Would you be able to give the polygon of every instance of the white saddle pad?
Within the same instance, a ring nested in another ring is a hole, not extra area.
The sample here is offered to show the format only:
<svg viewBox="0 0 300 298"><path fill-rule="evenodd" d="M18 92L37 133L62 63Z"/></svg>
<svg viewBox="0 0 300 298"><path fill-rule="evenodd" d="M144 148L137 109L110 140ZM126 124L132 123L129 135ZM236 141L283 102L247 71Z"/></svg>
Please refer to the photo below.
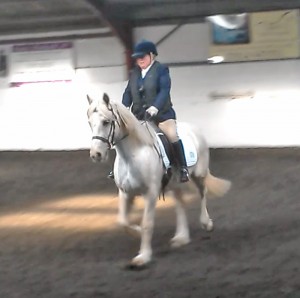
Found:
<svg viewBox="0 0 300 298"><path fill-rule="evenodd" d="M197 153L196 148L192 140L185 131L185 127L178 127L178 133L179 137L182 141L184 149L186 161L188 167L195 165L197 161ZM159 137L159 133L158 132L157 137L158 142L160 149L160 150L164 164L166 168L170 167L170 162L163 145L162 142Z"/></svg>
<svg viewBox="0 0 300 298"><path fill-rule="evenodd" d="M197 151L194 143L190 136L189 136L185 130L185 127L178 126L178 133L179 137L182 141L185 153L185 156L188 168L189 167L195 165L197 161L198 156L197 155Z"/></svg>

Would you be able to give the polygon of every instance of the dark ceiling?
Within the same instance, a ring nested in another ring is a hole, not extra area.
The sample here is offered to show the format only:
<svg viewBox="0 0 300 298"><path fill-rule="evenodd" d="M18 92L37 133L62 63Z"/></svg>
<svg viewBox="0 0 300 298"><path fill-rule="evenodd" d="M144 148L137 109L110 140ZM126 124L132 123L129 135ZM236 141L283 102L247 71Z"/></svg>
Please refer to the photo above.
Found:
<svg viewBox="0 0 300 298"><path fill-rule="evenodd" d="M51 32L59 32L72 30L74 32L81 32L86 29L97 29L100 34L115 34L119 35L125 44L130 40L130 32L134 26L145 26L159 24L178 24L196 22L202 21L205 16L217 14L229 14L246 12L263 11L285 9L292 9L300 7L300 0L0 0L0 41L7 38L8 35L14 35Z"/></svg>
<svg viewBox="0 0 300 298"><path fill-rule="evenodd" d="M219 14L232 14L248 12L252 12L274 10L300 8L300 0L109 0L105 1L97 0L88 0L86 1L101 9L102 6L113 18L133 22L135 26L142 25L183 21L184 22L194 21L198 18L203 18L210 15Z"/></svg>

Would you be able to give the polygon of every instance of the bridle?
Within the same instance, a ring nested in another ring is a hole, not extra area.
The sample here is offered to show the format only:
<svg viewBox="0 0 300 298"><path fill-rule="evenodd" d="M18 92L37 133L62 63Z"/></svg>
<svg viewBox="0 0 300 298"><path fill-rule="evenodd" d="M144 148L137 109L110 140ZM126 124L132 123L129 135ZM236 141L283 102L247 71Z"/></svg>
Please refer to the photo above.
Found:
<svg viewBox="0 0 300 298"><path fill-rule="evenodd" d="M92 140L99 140L107 144L108 145L108 149L111 149L115 144L114 140L115 130L115 120L111 122L110 130L107 138L106 138L99 136L94 136L93 135Z"/></svg>
<svg viewBox="0 0 300 298"><path fill-rule="evenodd" d="M113 148L116 144L120 142L128 136L128 134L126 134L123 136L118 140L114 140L115 138L115 130L116 126L115 123L117 123L119 127L121 126L118 120L118 118L111 106L111 104L108 108L108 110L112 113L114 121L113 119L111 122L110 129L107 138L105 138L101 136L97 136L97 135L92 137L92 140L99 140L107 144L109 150ZM117 114L119 114L118 111Z"/></svg>

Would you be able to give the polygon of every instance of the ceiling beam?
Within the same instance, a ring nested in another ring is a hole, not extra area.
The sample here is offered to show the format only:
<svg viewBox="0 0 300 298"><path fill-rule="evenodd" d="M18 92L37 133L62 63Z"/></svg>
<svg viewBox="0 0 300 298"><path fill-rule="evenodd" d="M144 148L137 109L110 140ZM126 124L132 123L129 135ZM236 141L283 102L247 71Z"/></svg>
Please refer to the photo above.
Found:
<svg viewBox="0 0 300 298"><path fill-rule="evenodd" d="M80 29L81 30L87 29L104 28L99 25L99 20L92 20L89 18L82 18L78 19L70 18L65 19L61 18L54 21L50 19L50 21L46 19L42 21L38 22L28 20L26 23L21 22L17 24L10 23L8 24L0 22L0 36L11 35L16 34L33 33L57 31L64 31Z"/></svg>
<svg viewBox="0 0 300 298"><path fill-rule="evenodd" d="M107 37L112 35L111 33L103 32L104 33L98 32L100 33L79 33L73 34L55 35L45 37L37 36L39 37L35 37L19 38L21 37L15 38L0 39L0 45L3 45L10 44L8 45L15 44L27 43L40 42L59 41L84 39L91 38L100 38Z"/></svg>
<svg viewBox="0 0 300 298"><path fill-rule="evenodd" d="M81 23L91 23L95 27L105 27L99 20L99 19L89 15L70 15L64 14L66 15L50 15L46 16L42 15L27 15L23 17L20 17L16 19L10 19L0 18L0 31L2 27L27 26L39 26L45 24L55 24L59 25L65 23L72 23L76 24Z"/></svg>

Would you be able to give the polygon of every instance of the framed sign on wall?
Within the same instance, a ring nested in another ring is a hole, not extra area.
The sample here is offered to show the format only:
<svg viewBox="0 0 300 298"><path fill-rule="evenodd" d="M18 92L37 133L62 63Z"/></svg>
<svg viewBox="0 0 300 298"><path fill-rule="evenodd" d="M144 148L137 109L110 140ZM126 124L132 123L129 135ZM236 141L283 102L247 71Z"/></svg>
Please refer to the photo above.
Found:
<svg viewBox="0 0 300 298"><path fill-rule="evenodd" d="M221 45L244 44L248 44L250 41L249 25L248 14L238 14L240 15L218 16L211 18L211 27L212 43L215 45Z"/></svg>
<svg viewBox="0 0 300 298"><path fill-rule="evenodd" d="M11 55L11 71L10 86L16 86L28 83L51 82L64 81L68 81L72 80L74 75L73 50L73 43L69 41L64 41L60 42L35 43L27 44L21 44L12 46Z"/></svg>
<svg viewBox="0 0 300 298"><path fill-rule="evenodd" d="M299 52L299 10L283 10L279 11L262 12L228 16L224 15L215 16L207 18L210 24L211 32L211 42L209 52L209 56L222 56L225 62L250 61L297 58L300 56Z"/></svg>

